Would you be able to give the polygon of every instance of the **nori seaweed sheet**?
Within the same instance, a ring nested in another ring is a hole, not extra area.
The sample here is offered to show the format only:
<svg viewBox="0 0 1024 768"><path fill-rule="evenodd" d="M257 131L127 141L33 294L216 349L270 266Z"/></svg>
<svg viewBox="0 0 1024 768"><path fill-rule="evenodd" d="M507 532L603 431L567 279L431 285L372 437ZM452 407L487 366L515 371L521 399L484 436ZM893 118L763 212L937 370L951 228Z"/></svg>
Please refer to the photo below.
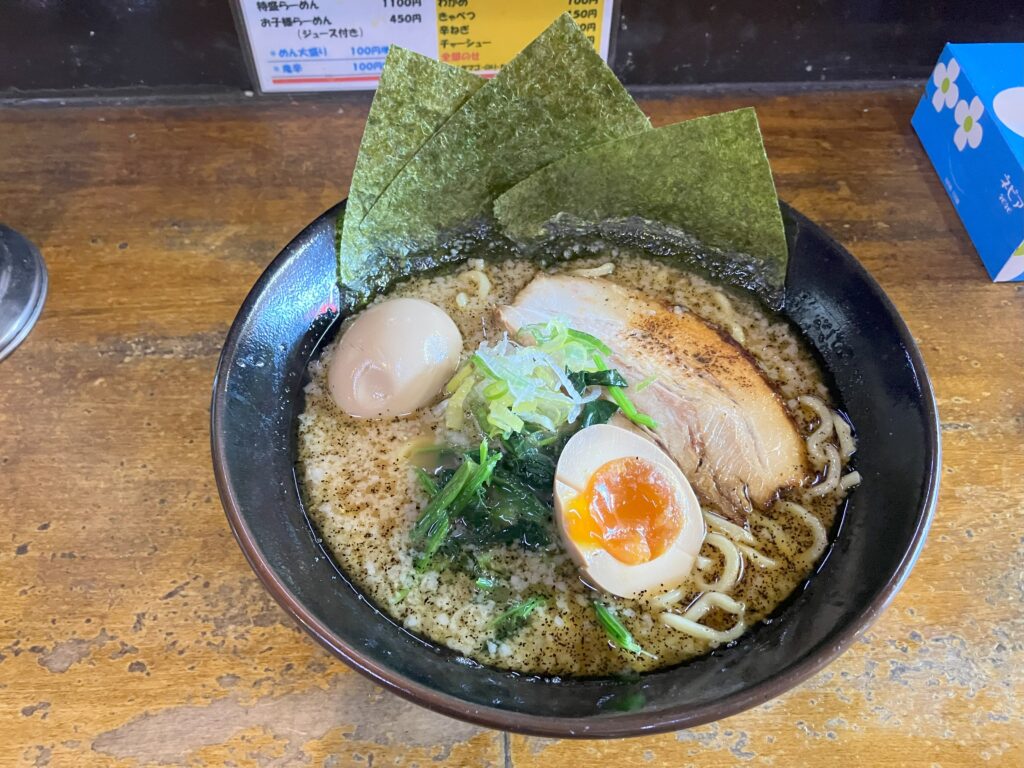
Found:
<svg viewBox="0 0 1024 768"><path fill-rule="evenodd" d="M712 271L728 279L730 259L748 275L760 265L759 281L743 280L745 287L760 281L762 294L771 300L784 284L788 249L777 196L754 110L748 108L689 120L594 146L555 161L522 181L495 200L494 214L507 237L524 244L551 236L568 224L578 230L584 222L594 225L631 219L649 239L685 241L687 234L704 246L699 252L714 255L701 266L718 263ZM680 252L695 252L689 242Z"/></svg>
<svg viewBox="0 0 1024 768"><path fill-rule="evenodd" d="M360 224L360 238L374 249L361 260L369 272L361 276L367 286L380 289L397 275L408 273L408 256L436 248L459 230L490 217L495 198L531 173L570 152L650 129L648 120L567 13L562 15L494 78L474 93L420 148L374 203ZM343 251L343 261L351 255Z"/></svg>
<svg viewBox="0 0 1024 768"><path fill-rule="evenodd" d="M654 130L567 14L562 16L490 81L400 48L392 48L364 132L346 211L347 227L339 220L339 281L348 311L355 310L403 276L436 269L475 256L502 258L518 255L549 261L619 247L651 255L756 293L772 308L781 308L788 250L775 190L753 109L708 116Z"/></svg>
<svg viewBox="0 0 1024 768"><path fill-rule="evenodd" d="M476 75L397 46L391 46L369 113L353 171L346 207L347 226L338 220L339 244L339 281L355 289L359 288L368 270L364 261L369 251L367 245L358 235L358 224L401 169L418 150L485 81Z"/></svg>

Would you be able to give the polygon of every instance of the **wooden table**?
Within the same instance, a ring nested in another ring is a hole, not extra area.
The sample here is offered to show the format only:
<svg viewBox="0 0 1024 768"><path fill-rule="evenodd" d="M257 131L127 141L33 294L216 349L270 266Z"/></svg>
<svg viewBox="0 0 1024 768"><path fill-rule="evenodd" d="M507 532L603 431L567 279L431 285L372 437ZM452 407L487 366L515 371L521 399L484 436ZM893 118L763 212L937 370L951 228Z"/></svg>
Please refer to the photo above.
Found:
<svg viewBox="0 0 1024 768"><path fill-rule="evenodd" d="M1024 285L991 285L908 124L917 88L775 95L744 91L642 100L657 124L748 104L758 107L781 195L843 241L888 291L920 342L936 386L944 428L943 493L930 539L908 583L883 618L849 652L804 685L765 706L692 731L620 742L559 742L501 734L441 718L380 690L337 661L299 630L264 592L231 537L215 491L208 444L208 398L219 348L240 302L266 264L300 228L344 195L370 98L361 95L288 102L251 100L230 104L24 106L0 108L0 218L38 243L50 267L50 293L41 321L24 345L0 367L0 577L0 765L16 765L455 766L723 766L757 761L778 765L1024 765L1024 553Z"/></svg>

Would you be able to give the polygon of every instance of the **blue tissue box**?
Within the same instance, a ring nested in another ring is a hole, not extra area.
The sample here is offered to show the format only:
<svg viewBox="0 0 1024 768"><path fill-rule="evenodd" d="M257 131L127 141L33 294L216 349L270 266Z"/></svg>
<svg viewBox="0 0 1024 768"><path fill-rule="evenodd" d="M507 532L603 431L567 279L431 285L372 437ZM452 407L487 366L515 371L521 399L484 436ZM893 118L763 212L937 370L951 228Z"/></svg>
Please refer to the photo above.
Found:
<svg viewBox="0 0 1024 768"><path fill-rule="evenodd" d="M1024 43L988 44L966 44L950 43L945 46L912 119L913 126L993 281L1024 281Z"/></svg>

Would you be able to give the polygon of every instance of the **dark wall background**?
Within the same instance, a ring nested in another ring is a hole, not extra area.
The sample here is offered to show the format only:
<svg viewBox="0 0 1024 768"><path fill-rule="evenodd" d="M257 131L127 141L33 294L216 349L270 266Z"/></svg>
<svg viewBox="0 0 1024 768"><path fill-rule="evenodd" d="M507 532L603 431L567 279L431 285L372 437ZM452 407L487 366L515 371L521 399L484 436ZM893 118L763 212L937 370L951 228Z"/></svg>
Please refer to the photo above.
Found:
<svg viewBox="0 0 1024 768"><path fill-rule="evenodd" d="M840 80L925 78L930 73L945 42L1024 42L1024 0L703 0L622 0L614 69L629 84Z"/></svg>
<svg viewBox="0 0 1024 768"><path fill-rule="evenodd" d="M170 87L209 90L237 90L251 88L228 0L0 0L0 91L66 90L83 88Z"/></svg>
<svg viewBox="0 0 1024 768"><path fill-rule="evenodd" d="M764 0L621 0L618 39L611 65L628 85L659 85L726 82L774 82L925 78L947 39L962 42L1024 40L1024 0L814 0L779 2ZM234 91L252 88L227 0L0 0L0 94L79 89L143 88L200 91Z"/></svg>

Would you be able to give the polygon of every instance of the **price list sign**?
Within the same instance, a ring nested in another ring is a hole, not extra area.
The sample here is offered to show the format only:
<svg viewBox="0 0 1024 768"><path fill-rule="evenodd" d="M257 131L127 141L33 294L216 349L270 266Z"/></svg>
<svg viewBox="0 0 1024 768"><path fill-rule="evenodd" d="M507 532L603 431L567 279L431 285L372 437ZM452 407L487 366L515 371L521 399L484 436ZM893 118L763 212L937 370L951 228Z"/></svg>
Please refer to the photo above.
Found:
<svg viewBox="0 0 1024 768"><path fill-rule="evenodd" d="M236 7L248 38L251 58L262 92L356 90L375 89L390 45L398 45L485 76L493 75L562 13L568 12L593 42L596 51L607 61L615 0L396 0L237 0Z"/></svg>

